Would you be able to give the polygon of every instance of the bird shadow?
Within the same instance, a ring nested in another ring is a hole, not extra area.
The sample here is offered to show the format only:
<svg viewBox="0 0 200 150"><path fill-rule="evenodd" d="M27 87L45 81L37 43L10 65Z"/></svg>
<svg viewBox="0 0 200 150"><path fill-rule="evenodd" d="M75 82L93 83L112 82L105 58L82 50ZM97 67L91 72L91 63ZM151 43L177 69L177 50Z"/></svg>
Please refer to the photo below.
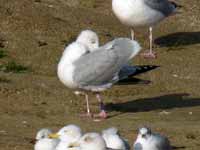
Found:
<svg viewBox="0 0 200 150"><path fill-rule="evenodd" d="M122 80L116 84L119 85L137 85L135 84L139 85L138 84L144 85L149 84L152 82L148 80L145 80L133 77L130 77L130 78Z"/></svg>
<svg viewBox="0 0 200 150"><path fill-rule="evenodd" d="M106 109L109 111L117 111L125 113L128 112L144 112L154 110L165 109L180 108L189 107L200 106L200 98L188 98L189 94L185 93L180 93L178 94L173 94L156 97L150 98L146 98L134 100L126 102L119 103L113 104L115 103L109 103L106 105Z"/></svg>
<svg viewBox="0 0 200 150"><path fill-rule="evenodd" d="M172 149L174 150L176 150L179 149L177 150L182 149L186 149L186 147L184 146L172 146Z"/></svg>
<svg viewBox="0 0 200 150"><path fill-rule="evenodd" d="M178 33L174 33L163 36L158 38L154 40L154 43L162 47L176 47L180 46L191 45L200 43L200 32L176 32Z"/></svg>

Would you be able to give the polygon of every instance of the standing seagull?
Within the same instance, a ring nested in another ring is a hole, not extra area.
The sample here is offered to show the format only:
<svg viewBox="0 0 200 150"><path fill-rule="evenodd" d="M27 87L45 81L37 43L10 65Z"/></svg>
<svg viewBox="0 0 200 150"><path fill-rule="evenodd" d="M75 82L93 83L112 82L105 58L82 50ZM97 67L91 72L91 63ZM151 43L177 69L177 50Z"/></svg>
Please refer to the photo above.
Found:
<svg viewBox="0 0 200 150"><path fill-rule="evenodd" d="M137 55L141 48L139 44L135 41L130 40L126 38L120 38L114 40L99 48L93 52L88 52L87 47L79 42L75 42L71 44L65 49L58 65L57 73L60 80L63 84L70 88L81 91L84 93L87 105L87 116L91 116L88 99L88 91L98 93L112 87L112 85L119 81L121 78L125 79L125 76L129 77L130 74L123 74L123 76L119 76L120 70L136 55ZM104 109L102 109L99 115L100 117L105 118L107 117L106 113ZM101 99L98 95L99 102L101 103Z"/></svg>
<svg viewBox="0 0 200 150"><path fill-rule="evenodd" d="M134 28L141 27L149 27L149 31L150 49L149 51L144 53L143 56L147 58L155 58L156 56L155 52L153 52L152 47L153 38L152 35L152 27L159 22L165 18L171 15L175 12L177 5L173 2L171 2L167 0L112 0L112 9L114 13L121 22L121 23L130 27L131 29L131 35L132 41L135 37L134 32Z"/></svg>
<svg viewBox="0 0 200 150"><path fill-rule="evenodd" d="M134 148L134 150L170 150L173 148L171 148L169 140L165 137L157 133L152 133L150 129L145 127L143 127L139 129L139 132L136 140L133 146Z"/></svg>

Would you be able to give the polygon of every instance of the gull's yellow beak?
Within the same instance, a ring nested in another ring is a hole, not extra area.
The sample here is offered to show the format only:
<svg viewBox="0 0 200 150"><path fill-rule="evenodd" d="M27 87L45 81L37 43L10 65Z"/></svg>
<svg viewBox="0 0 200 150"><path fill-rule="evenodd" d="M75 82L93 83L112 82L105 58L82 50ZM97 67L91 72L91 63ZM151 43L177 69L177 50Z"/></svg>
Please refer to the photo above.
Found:
<svg viewBox="0 0 200 150"><path fill-rule="evenodd" d="M49 134L48 137L54 139L60 138L58 137L60 136L56 133L51 133L53 134Z"/></svg>

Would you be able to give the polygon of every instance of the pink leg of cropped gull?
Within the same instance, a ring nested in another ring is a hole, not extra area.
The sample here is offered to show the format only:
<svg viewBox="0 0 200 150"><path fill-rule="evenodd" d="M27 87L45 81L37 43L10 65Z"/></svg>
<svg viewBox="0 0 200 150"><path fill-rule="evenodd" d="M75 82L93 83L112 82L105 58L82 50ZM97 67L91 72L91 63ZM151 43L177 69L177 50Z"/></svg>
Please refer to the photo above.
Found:
<svg viewBox="0 0 200 150"><path fill-rule="evenodd" d="M148 50L145 52L141 54L144 58L156 58L156 54L153 50L153 38L152 31L152 27L149 27L149 50Z"/></svg>

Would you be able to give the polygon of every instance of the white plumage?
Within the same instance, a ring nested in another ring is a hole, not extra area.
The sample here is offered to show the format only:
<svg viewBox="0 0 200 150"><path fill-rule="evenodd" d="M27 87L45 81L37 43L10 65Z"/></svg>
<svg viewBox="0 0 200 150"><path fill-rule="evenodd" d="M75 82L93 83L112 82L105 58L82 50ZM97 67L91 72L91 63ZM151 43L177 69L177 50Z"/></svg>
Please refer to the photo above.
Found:
<svg viewBox="0 0 200 150"><path fill-rule="evenodd" d="M49 138L49 135L53 132L49 129L43 128L45 129L42 129L37 132L36 139L36 144L34 146L34 150L55 150L55 148L59 142L59 140L57 139L53 139Z"/></svg>
<svg viewBox="0 0 200 150"><path fill-rule="evenodd" d="M117 18L119 19L121 23L131 28L131 36L132 40L135 39L134 30L135 28L142 27L149 27L149 31L150 49L148 52L143 54L146 57L153 58L157 57L156 56L152 49L153 38L152 33L152 28L153 26L161 21L175 12L176 8L176 4L167 0L112 0L112 9Z"/></svg>
<svg viewBox="0 0 200 150"><path fill-rule="evenodd" d="M80 128L81 127L79 127L75 125L71 124L72 125L68 125L60 129L55 135L55 137L60 139L60 141L55 150L68 150L66 149L70 150L70 149L74 150L77 149L73 147L73 143L78 142L76 141L80 141L79 140L82 135L82 132Z"/></svg>
<svg viewBox="0 0 200 150"><path fill-rule="evenodd" d="M105 130L102 131L102 136L104 139L106 143L106 146L109 148L121 150L125 150L130 149L126 146L128 145L122 137L120 137L120 134L119 136L117 128L113 127L112 127L110 128L109 128Z"/></svg>
<svg viewBox="0 0 200 150"><path fill-rule="evenodd" d="M83 150L106 150L107 148L106 149L106 144L103 138L100 134L94 132L92 133L87 133L84 135L83 136L80 140L79 142L80 146L80 149Z"/></svg>

